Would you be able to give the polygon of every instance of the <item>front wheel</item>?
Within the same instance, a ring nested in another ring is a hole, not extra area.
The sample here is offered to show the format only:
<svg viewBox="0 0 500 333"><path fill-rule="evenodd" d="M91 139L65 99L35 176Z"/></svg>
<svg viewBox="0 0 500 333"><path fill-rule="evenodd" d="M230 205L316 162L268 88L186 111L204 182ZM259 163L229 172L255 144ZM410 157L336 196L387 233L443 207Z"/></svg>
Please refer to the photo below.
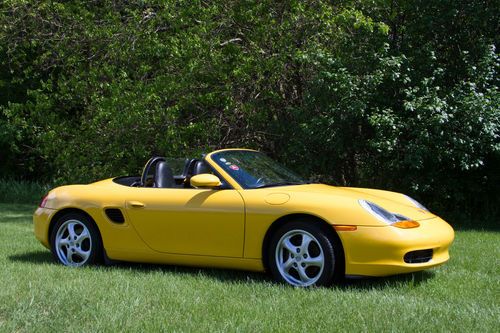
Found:
<svg viewBox="0 0 500 333"><path fill-rule="evenodd" d="M277 230L272 237L270 243L270 247L268 251L268 261L270 270L276 281L285 282L294 286L306 287L311 286L329 286L341 273L340 257L342 254L340 242L326 234L324 230L313 222L301 221L294 221L284 225Z"/></svg>
<svg viewBox="0 0 500 333"><path fill-rule="evenodd" d="M101 241L99 233L94 225L87 217L82 214L76 213L69 213L58 219L51 233L51 250L53 255L56 260L66 266L70 266L77 267L97 263L101 256Z"/></svg>

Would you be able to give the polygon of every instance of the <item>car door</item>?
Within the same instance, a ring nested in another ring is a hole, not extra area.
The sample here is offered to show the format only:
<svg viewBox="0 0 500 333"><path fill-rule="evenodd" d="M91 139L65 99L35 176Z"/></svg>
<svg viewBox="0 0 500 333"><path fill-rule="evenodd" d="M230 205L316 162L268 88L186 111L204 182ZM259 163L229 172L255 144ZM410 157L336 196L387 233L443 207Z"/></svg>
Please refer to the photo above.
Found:
<svg viewBox="0 0 500 333"><path fill-rule="evenodd" d="M230 189L220 190L180 188L134 188L131 192L126 204L127 213L136 231L146 244L155 251L174 254L204 255L209 256L243 257L244 227L245 220L244 213L244 202L237 190Z"/></svg>

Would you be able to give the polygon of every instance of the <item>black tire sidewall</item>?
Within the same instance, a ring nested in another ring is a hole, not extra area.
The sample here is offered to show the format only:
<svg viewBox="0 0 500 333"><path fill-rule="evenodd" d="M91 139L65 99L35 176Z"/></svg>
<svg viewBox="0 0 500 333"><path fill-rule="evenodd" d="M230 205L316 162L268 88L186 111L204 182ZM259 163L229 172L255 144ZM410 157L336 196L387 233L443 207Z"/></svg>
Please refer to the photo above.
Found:
<svg viewBox="0 0 500 333"><path fill-rule="evenodd" d="M86 216L82 214L78 213L69 213L59 217L51 231L50 240L51 250L53 258L59 263L64 265L59 258L56 251L56 246L55 241L57 233L60 228L66 221L71 220L76 220L80 222L86 226L89 231L91 238L91 251L90 255L88 259L82 266L92 265L93 264L100 263L102 258L102 243L101 239L100 234L97 229L93 222Z"/></svg>
<svg viewBox="0 0 500 333"><path fill-rule="evenodd" d="M270 239L269 248L267 252L269 267L269 269L273 277L277 282L289 284L283 277L279 271L276 262L275 255L276 247L279 241L284 234L292 230L303 230L313 235L318 241L322 249L325 259L323 270L319 279L312 285L309 287L320 286L331 286L338 274L339 265L337 265L337 259L340 255L340 251L336 251L339 245L334 238L328 235L321 226L309 221L293 221L283 225L276 230Z"/></svg>

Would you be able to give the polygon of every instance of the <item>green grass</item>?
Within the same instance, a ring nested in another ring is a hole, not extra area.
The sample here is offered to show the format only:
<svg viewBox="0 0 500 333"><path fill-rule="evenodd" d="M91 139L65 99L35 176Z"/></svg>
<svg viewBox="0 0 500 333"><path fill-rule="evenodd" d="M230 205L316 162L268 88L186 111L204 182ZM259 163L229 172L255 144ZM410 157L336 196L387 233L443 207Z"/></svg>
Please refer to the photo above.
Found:
<svg viewBox="0 0 500 333"><path fill-rule="evenodd" d="M439 268L426 272L389 278L354 280L333 288L300 289L274 284L266 275L235 271L164 266L122 264L110 267L68 268L54 263L49 252L34 238L31 221L32 205L0 204L0 331L70 332L123 331L209 332L216 331L266 332L275 331L287 332L386 331L407 331L498 332L500 317L500 285L499 256L500 233L494 231L466 230L457 232L449 263Z"/></svg>
<svg viewBox="0 0 500 333"><path fill-rule="evenodd" d="M48 185L42 185L38 183L30 181L15 180L3 179L0 178L0 202L9 203L39 203L44 194L46 194L50 188Z"/></svg>

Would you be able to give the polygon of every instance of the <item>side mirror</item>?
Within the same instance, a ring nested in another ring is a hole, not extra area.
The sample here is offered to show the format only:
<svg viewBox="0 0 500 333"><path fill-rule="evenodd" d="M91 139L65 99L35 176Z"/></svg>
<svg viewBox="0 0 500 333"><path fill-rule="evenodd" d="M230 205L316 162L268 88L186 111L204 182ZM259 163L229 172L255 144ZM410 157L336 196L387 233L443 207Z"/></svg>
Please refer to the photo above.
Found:
<svg viewBox="0 0 500 333"><path fill-rule="evenodd" d="M222 185L220 179L216 176L212 174L199 174L192 177L191 176L190 182L191 186L195 187L196 188L212 188L210 189L216 188Z"/></svg>

